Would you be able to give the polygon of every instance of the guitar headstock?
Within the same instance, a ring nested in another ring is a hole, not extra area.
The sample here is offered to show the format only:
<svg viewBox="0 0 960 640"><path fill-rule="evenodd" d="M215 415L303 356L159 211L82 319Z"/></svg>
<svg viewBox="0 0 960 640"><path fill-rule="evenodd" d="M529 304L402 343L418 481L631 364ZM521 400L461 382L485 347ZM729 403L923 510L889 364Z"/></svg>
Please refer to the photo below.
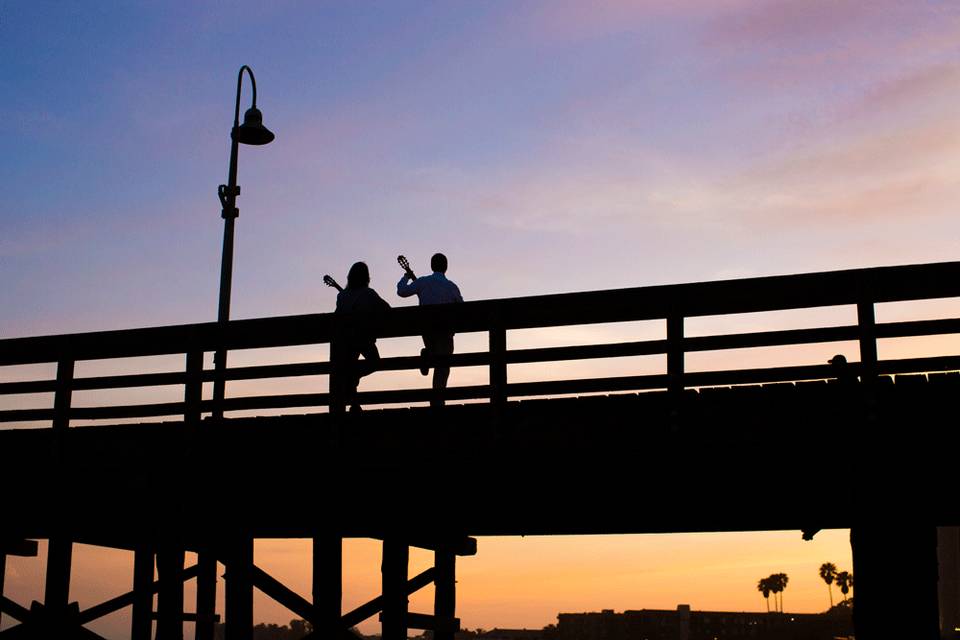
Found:
<svg viewBox="0 0 960 640"><path fill-rule="evenodd" d="M343 290L341 286L329 275L325 274L322 279L324 284L331 287L336 288L339 292Z"/></svg>
<svg viewBox="0 0 960 640"><path fill-rule="evenodd" d="M397 258L398 263L405 272L410 274L411 276L415 278L409 263L408 259L403 255L399 255Z"/></svg>

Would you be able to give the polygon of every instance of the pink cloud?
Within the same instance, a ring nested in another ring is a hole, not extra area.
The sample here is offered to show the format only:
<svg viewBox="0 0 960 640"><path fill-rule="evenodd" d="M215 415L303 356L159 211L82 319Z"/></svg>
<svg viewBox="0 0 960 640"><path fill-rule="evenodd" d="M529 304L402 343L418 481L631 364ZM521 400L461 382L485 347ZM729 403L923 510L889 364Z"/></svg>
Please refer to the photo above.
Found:
<svg viewBox="0 0 960 640"><path fill-rule="evenodd" d="M630 30L653 19L674 17L683 18L696 17L750 5L751 0L674 0L668 3L657 0L599 0L592 2L583 2L567 0L538 3L525 14L513 13L508 22L523 27L526 32L534 34L536 38L550 42L577 41Z"/></svg>
<svg viewBox="0 0 960 640"><path fill-rule="evenodd" d="M748 84L781 87L816 85L833 92L860 85L892 73L904 73L913 67L930 65L942 57L952 57L957 37L960 33L960 11L954 6L941 7L928 2L922 6L902 0L881 0L865 3L854 0L810 0L803 2L788 0L772 0L753 4L735 11L726 11L710 21L703 33L701 45L725 62L719 73ZM728 58L731 51L738 51L742 54L739 59Z"/></svg>
<svg viewBox="0 0 960 640"><path fill-rule="evenodd" d="M855 28L873 20L879 14L885 14L906 4L900 0L883 0L867 3L856 0L769 0L765 2L756 2L732 12L727 12L718 17L710 27L709 41L715 44L768 43L818 39Z"/></svg>
<svg viewBox="0 0 960 640"><path fill-rule="evenodd" d="M960 94L960 64L953 62L948 64L939 64L929 67L925 67L878 82L864 91L862 98L851 107L851 114L857 116L882 110L901 110L920 107L946 99L955 105Z"/></svg>

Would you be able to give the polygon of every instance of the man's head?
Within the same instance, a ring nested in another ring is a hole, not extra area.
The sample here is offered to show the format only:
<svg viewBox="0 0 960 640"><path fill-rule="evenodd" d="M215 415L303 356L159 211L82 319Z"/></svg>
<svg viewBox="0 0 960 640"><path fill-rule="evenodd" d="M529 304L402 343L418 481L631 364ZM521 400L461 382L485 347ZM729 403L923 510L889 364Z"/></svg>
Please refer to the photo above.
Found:
<svg viewBox="0 0 960 640"><path fill-rule="evenodd" d="M347 288L364 288L368 286L370 281L369 269L365 263L361 261L353 264L348 272L347 281Z"/></svg>
<svg viewBox="0 0 960 640"><path fill-rule="evenodd" d="M441 253L437 253L432 256L430 265L433 272L445 273L448 267L448 263L447 259L445 255Z"/></svg>

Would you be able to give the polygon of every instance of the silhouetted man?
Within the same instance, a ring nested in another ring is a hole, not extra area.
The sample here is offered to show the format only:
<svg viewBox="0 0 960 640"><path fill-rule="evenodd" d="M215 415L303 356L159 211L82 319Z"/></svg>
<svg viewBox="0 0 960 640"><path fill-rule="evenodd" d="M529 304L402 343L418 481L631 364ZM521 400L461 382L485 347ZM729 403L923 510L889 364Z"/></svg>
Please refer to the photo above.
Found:
<svg viewBox="0 0 960 640"><path fill-rule="evenodd" d="M356 391L360 378L371 373L377 369L380 357L375 338L362 327L353 327L344 338L341 344L334 347L340 350L340 362L344 364L343 401L352 403L351 411L359 411L360 407L356 400ZM390 306L369 285L370 280L369 269L363 261L353 264L348 273L346 288L338 294L335 313L351 313L380 312L388 310ZM363 361L358 363L359 355L363 355Z"/></svg>
<svg viewBox="0 0 960 640"><path fill-rule="evenodd" d="M431 259L431 268L433 272L430 276L416 278L410 271L406 271L397 286L397 294L402 297L408 297L417 294L420 305L442 304L463 302L459 287L445 276L449 264L444 253L435 253ZM422 337L424 344L421 354L422 359L420 369L422 375L427 375L431 357L452 355L454 348L454 333L448 330L438 330L425 333ZM431 406L442 406L444 401L438 393L446 388L450 370L449 365L434 366L434 373L432 387L438 394L431 402Z"/></svg>

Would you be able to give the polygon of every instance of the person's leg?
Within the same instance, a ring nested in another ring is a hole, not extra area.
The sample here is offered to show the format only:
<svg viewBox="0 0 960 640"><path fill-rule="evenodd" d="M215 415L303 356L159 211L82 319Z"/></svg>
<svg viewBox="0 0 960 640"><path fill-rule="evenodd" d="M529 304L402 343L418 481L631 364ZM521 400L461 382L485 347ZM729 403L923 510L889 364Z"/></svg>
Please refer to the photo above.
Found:
<svg viewBox="0 0 960 640"><path fill-rule="evenodd" d="M364 347L360 353L363 355L364 360L358 364L358 379L375 371L379 368L380 356L378 349L375 342Z"/></svg>
<svg viewBox="0 0 960 640"><path fill-rule="evenodd" d="M361 406L357 400L357 389L360 378L370 374L379 367L380 355L375 343L371 343L360 347L352 361L354 365L353 376L351 379L353 384L352 392L350 396L351 411L357 412L361 410ZM360 355L364 356L362 362L358 359Z"/></svg>
<svg viewBox="0 0 960 640"><path fill-rule="evenodd" d="M349 405L355 395L358 379L356 370L359 351L354 343L350 341L334 342L331 346L331 356L330 360L333 367L329 380L329 391L331 395L331 411L341 410Z"/></svg>
<svg viewBox="0 0 960 640"><path fill-rule="evenodd" d="M430 346L430 335L423 335L422 339L425 347L421 349L420 356L421 360L420 361L419 372L424 376L428 375L430 367L429 364L429 358L430 354L429 350Z"/></svg>
<svg viewBox="0 0 960 640"><path fill-rule="evenodd" d="M342 386L342 396L344 405L350 405L354 403L356 396L360 375L360 368L359 357L361 353L360 349L355 345L351 345L345 349L343 364L344 371L341 382Z"/></svg>
<svg viewBox="0 0 960 640"><path fill-rule="evenodd" d="M431 406L442 407L444 404L444 399L438 395L446 388L450 372L450 367L446 364L434 367L434 371L432 388L436 393L434 398L431 402ZM436 335L432 336L431 343L429 350L432 355L439 356L447 356L452 355L454 347L452 335Z"/></svg>

